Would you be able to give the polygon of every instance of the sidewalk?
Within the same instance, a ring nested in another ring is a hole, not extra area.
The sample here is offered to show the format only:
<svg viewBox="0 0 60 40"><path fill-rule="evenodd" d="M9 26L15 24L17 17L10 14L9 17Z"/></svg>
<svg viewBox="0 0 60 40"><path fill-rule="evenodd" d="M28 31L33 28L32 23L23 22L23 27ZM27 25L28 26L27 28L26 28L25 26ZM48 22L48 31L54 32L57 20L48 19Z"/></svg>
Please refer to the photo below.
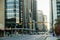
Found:
<svg viewBox="0 0 60 40"><path fill-rule="evenodd" d="M57 40L57 37L53 37L52 35L48 34L49 35L45 34L43 35L14 35L11 37L4 37L0 38L0 40Z"/></svg>
<svg viewBox="0 0 60 40"><path fill-rule="evenodd" d="M52 36L46 35L47 36L37 35L20 35L20 36L8 37L1 38L0 40L2 39L5 40L56 40L57 38Z"/></svg>
<svg viewBox="0 0 60 40"><path fill-rule="evenodd" d="M57 37L47 37L47 39L45 40L57 40Z"/></svg>

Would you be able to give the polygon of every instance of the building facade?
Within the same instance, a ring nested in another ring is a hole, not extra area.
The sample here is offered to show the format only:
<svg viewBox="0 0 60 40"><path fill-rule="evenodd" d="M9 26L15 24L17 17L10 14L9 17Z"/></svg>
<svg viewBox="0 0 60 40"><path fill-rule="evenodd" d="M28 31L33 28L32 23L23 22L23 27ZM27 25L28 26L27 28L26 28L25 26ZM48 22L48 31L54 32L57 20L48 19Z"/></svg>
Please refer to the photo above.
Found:
<svg viewBox="0 0 60 40"><path fill-rule="evenodd" d="M0 19L1 17L0 22L0 29L3 30L5 25L5 20L4 22L5 18L5 14L4 16L5 12L4 9L5 11L4 7L5 9L4 4L5 6L4 1L5 0L0 0L0 6L1 4L0 9Z"/></svg>
<svg viewBox="0 0 60 40"><path fill-rule="evenodd" d="M42 10L38 10L37 13L37 23L38 31L41 32L46 32L47 30L47 25L48 27L47 20L47 16L45 15L43 15L43 11Z"/></svg>
<svg viewBox="0 0 60 40"><path fill-rule="evenodd" d="M0 37L1 36L5 36L3 34L5 33L2 31L1 30L4 30L5 26L5 20L4 22L5 18L5 14L4 16L5 12L4 9L5 11L4 7L5 9L4 4L5 6L4 1L6 0L0 0Z"/></svg>
<svg viewBox="0 0 60 40"><path fill-rule="evenodd" d="M48 31L48 24L47 19L47 15L44 15L44 28L43 28L45 32Z"/></svg>
<svg viewBox="0 0 60 40"><path fill-rule="evenodd" d="M2 28L0 28L2 30L2 29L6 31L4 31L5 34L6 35L8 34L9 35L9 34L13 34L16 33L16 32L20 34L20 33L31 33L33 31L33 29L35 30L36 29L36 26L34 24L36 24L36 23L34 23L36 21L36 0L0 0L0 4L1 5L0 8L1 9L0 12L1 13L0 15L2 18L1 18L0 23L2 23L0 24ZM34 21L34 22L33 21ZM34 25L34 26L33 25Z"/></svg>
<svg viewBox="0 0 60 40"><path fill-rule="evenodd" d="M44 16L42 10L38 10L37 13L37 23L38 31L41 32L43 31L44 23Z"/></svg>
<svg viewBox="0 0 60 40"><path fill-rule="evenodd" d="M22 21L22 17L23 11L22 12L23 8L22 5L23 7L22 2L24 1L20 0L5 0L5 32L6 36L8 34L13 34L17 32L20 33L22 33L22 30L21 30L23 27L24 26L20 24L23 24L21 23ZM20 30L20 28L21 28L21 29Z"/></svg>
<svg viewBox="0 0 60 40"><path fill-rule="evenodd" d="M24 21L24 28L27 28L29 30L28 33L29 31L32 32L34 30L36 30L36 24L35 26L36 22L35 24L36 20L36 16L34 15L38 14L36 12L36 0L24 0L24 19L23 17Z"/></svg>
<svg viewBox="0 0 60 40"><path fill-rule="evenodd" d="M51 23L51 24L54 29L54 24L57 22L55 21L57 18L60 19L60 0L51 0L51 20L52 18Z"/></svg>

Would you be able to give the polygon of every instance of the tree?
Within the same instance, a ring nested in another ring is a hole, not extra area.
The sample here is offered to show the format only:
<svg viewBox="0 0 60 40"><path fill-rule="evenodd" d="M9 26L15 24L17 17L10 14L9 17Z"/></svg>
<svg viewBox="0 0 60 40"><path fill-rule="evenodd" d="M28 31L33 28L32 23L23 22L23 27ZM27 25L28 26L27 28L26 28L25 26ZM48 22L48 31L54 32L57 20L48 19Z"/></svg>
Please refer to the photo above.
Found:
<svg viewBox="0 0 60 40"><path fill-rule="evenodd" d="M58 37L60 34L60 19L56 19L55 28L55 32Z"/></svg>

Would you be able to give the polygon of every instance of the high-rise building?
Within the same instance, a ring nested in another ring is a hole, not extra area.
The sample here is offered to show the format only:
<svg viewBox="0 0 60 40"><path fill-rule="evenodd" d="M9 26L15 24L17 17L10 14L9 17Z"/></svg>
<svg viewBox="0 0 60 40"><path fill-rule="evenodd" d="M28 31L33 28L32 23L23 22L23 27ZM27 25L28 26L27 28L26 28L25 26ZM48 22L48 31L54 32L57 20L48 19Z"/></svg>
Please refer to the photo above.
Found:
<svg viewBox="0 0 60 40"><path fill-rule="evenodd" d="M38 32L46 32L48 27L46 26L48 26L47 23L48 25L47 20L47 16L45 15L43 15L43 11L42 10L38 10L37 13L37 22Z"/></svg>
<svg viewBox="0 0 60 40"><path fill-rule="evenodd" d="M54 24L57 22L55 21L58 17L60 20L60 0L51 0L51 20L52 18L51 23L52 27L54 27Z"/></svg>
<svg viewBox="0 0 60 40"><path fill-rule="evenodd" d="M19 33L23 33L22 32L23 25L20 25L23 23L20 23L24 21L22 19L23 17L22 18L23 10L23 6L22 8L23 4L22 6L23 1L21 0L5 0L5 34L13 34L17 32Z"/></svg>
<svg viewBox="0 0 60 40"><path fill-rule="evenodd" d="M48 24L47 19L47 15L44 15L44 28L43 29L45 32L48 31Z"/></svg>
<svg viewBox="0 0 60 40"><path fill-rule="evenodd" d="M37 24L32 21L35 21L36 23L36 0L0 0L0 6L1 4L0 9L0 14L1 12L0 16L1 20L0 21L0 27L1 25L0 29L2 30L6 30L3 32L6 34L13 34L17 32L20 33L29 33L34 29L36 29L36 25L34 26L33 27L33 22L35 24Z"/></svg>
<svg viewBox="0 0 60 40"><path fill-rule="evenodd" d="M4 15L5 13L4 4L5 6L4 1L6 0L0 0L0 36L5 36L3 34L5 33L1 30L4 30L5 24L5 15Z"/></svg>
<svg viewBox="0 0 60 40"><path fill-rule="evenodd" d="M44 23L44 18L43 11L42 10L38 10L37 13L37 24L38 30L39 32L43 31Z"/></svg>
<svg viewBox="0 0 60 40"><path fill-rule="evenodd" d="M24 24L23 25L24 25L24 28L27 28L30 32L33 31L34 29L36 29L36 23L35 23L36 22L36 0L24 0L24 17L23 16ZM34 25L35 24L35 25Z"/></svg>
<svg viewBox="0 0 60 40"><path fill-rule="evenodd" d="M5 8L4 10L5 6L4 8L5 3L4 5L4 0L0 0L0 29L3 30L5 25L5 14L4 16L5 12Z"/></svg>
<svg viewBox="0 0 60 40"><path fill-rule="evenodd" d="M35 25L35 29L37 32L37 22L36 24L37 20L37 9L36 11L37 7L37 1L36 0L32 0L32 11L33 15L32 13L33 17L33 22Z"/></svg>

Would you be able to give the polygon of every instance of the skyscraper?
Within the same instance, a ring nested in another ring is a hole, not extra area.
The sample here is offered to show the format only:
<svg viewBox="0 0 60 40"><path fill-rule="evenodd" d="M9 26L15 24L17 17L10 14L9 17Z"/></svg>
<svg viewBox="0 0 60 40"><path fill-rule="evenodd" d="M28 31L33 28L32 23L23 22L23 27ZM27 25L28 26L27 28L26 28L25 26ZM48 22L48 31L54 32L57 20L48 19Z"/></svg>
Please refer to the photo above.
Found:
<svg viewBox="0 0 60 40"><path fill-rule="evenodd" d="M4 4L5 6L4 1L6 0L0 0L0 36L5 36L3 34L5 33L1 30L4 30L5 24L5 20L4 22L5 18L5 14L4 16L5 13Z"/></svg>
<svg viewBox="0 0 60 40"><path fill-rule="evenodd" d="M43 15L43 11L42 10L38 10L37 13L37 22L38 32L46 32L48 27L46 26L48 26L47 23L48 25L47 20L47 16L45 15Z"/></svg>
<svg viewBox="0 0 60 40"><path fill-rule="evenodd" d="M24 27L29 29L31 32L34 28L35 30L37 26L36 26L36 23L33 22L34 20L36 22L36 0L24 0ZM34 24L35 24L35 26L33 25Z"/></svg>
<svg viewBox="0 0 60 40"><path fill-rule="evenodd" d="M44 15L44 28L43 28L45 32L48 31L48 24L47 19L47 15Z"/></svg>
<svg viewBox="0 0 60 40"><path fill-rule="evenodd" d="M42 32L43 31L44 23L44 18L43 11L42 10L38 10L37 13L37 22L38 32Z"/></svg>
<svg viewBox="0 0 60 40"><path fill-rule="evenodd" d="M51 23L53 27L56 22L55 20L58 19L56 18L60 19L60 0L51 0L51 17L52 21L51 19L52 23Z"/></svg>
<svg viewBox="0 0 60 40"><path fill-rule="evenodd" d="M37 20L37 9L36 11L37 7L37 2L38 1L34 0L32 2L33 6L32 4L33 9L32 7L33 19L34 22L35 20L35 29L37 32L38 27L37 29L37 22L36 24Z"/></svg>
<svg viewBox="0 0 60 40"><path fill-rule="evenodd" d="M14 34L16 31L21 31L20 27L21 29L22 27L22 26L18 24L21 23L21 18L22 14L21 16L22 12L23 8L22 10L22 6L21 2L23 1L19 0L21 1L17 0L5 0L5 34ZM21 33L22 32L20 32L20 33Z"/></svg>
<svg viewBox="0 0 60 40"><path fill-rule="evenodd" d="M1 14L0 14L2 18L1 19L0 21L2 24L1 24L2 28L5 30L5 34L13 34L15 33L18 32L18 33L30 33L33 29L36 29L35 27L36 27L36 25L35 26L33 26L33 19L36 22L36 0L5 0L5 1L4 0L0 0L0 4L1 5L0 8L1 9L0 12L1 12ZM35 25L36 23L34 23ZM4 13L2 14L2 13ZM2 8L2 9L1 8ZM3 12L2 12L3 11ZM2 25L3 25L3 26Z"/></svg>

